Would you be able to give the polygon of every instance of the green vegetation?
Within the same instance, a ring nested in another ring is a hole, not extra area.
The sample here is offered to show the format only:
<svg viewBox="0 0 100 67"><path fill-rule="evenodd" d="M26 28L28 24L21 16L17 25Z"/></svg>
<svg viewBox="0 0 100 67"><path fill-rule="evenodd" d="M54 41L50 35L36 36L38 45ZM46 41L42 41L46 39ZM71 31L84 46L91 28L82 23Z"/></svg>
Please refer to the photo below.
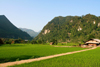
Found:
<svg viewBox="0 0 100 67"><path fill-rule="evenodd" d="M7 44L9 45L6 44L2 46L0 46L0 63L12 61L16 61L24 59L28 59L41 57L46 56L57 54L64 53L68 52L75 51L83 49L84 48L76 47L66 48L58 47L54 47L49 45L45 45L35 44L36 45L28 44Z"/></svg>
<svg viewBox="0 0 100 67"><path fill-rule="evenodd" d="M5 38L1 38L5 45L6 44L28 44L32 41L28 40L24 40L20 38L16 39Z"/></svg>
<svg viewBox="0 0 100 67"><path fill-rule="evenodd" d="M100 55L99 50L100 52L100 47L97 48L92 50L91 50L79 53L72 54L64 56L54 58L40 61L33 62L19 65L11 66L14 67L100 67Z"/></svg>
<svg viewBox="0 0 100 67"><path fill-rule="evenodd" d="M51 45L57 45L57 43L58 43L56 39L53 39L50 41L54 43Z"/></svg>
<svg viewBox="0 0 100 67"><path fill-rule="evenodd" d="M4 44L4 43L2 39L0 39L0 46Z"/></svg>
<svg viewBox="0 0 100 67"><path fill-rule="evenodd" d="M77 43L58 43L57 46L79 46L79 44Z"/></svg>
<svg viewBox="0 0 100 67"><path fill-rule="evenodd" d="M13 25L4 15L0 15L0 38L10 38L19 39L17 38L27 39L31 40L32 39L27 33L22 31Z"/></svg>
<svg viewBox="0 0 100 67"><path fill-rule="evenodd" d="M100 39L100 17L95 16L95 15L88 14L84 16L72 16L60 17L62 16L56 17L47 24L40 33L40 34L31 41L28 41L32 39L27 33L22 31L13 25L4 15L0 16L0 52L0 63L2 63L12 61L17 61L25 59L39 58L40 57L46 56L63 53L80 50L84 49L85 48L75 47L56 47L48 45L45 45L48 43L49 45L51 41L53 45L62 46L77 46L92 38L96 38ZM38 62L34 62L26 64L19 65L13 66L16 67L36 67L99 67L100 65L99 61L100 59L99 55L100 57L99 50L100 52L100 47L96 48L98 49L88 51L75 54L68 55L59 57L46 60L43 60ZM30 43L32 44L29 44Z"/></svg>
<svg viewBox="0 0 100 67"><path fill-rule="evenodd" d="M43 41L45 40L33 40L32 39L31 44L45 44L47 43Z"/></svg>
<svg viewBox="0 0 100 67"><path fill-rule="evenodd" d="M48 23L43 29L39 35L35 38L36 40L40 39L45 41L48 42L49 42L53 39L55 39L59 42L72 42L79 43L83 43L89 39L90 38L96 38L100 39L100 35L99 37L100 31L100 17L95 16L95 15L88 14L84 16L72 16L60 17L62 16L56 17L49 22ZM48 33L47 31L48 29Z"/></svg>

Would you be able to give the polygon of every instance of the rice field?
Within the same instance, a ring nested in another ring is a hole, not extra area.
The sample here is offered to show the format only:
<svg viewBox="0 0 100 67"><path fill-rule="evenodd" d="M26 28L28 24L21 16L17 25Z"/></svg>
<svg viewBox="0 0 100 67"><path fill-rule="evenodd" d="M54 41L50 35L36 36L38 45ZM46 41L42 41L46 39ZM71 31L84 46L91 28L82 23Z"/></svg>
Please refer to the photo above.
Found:
<svg viewBox="0 0 100 67"><path fill-rule="evenodd" d="M24 45L26 44L11 44L13 45L8 45L0 46L0 63L2 63L12 61L17 61L25 59L39 58L40 57L52 55L57 54L69 52L74 51L81 50L84 48L76 47L70 47L72 48L64 47L66 48L60 47L55 47L48 45L43 45L35 44L37 45L28 44Z"/></svg>
<svg viewBox="0 0 100 67"><path fill-rule="evenodd" d="M100 47L97 48L92 50L91 50L83 52L72 54L64 56L54 58L40 61L33 62L19 65L11 66L14 67L100 67Z"/></svg>

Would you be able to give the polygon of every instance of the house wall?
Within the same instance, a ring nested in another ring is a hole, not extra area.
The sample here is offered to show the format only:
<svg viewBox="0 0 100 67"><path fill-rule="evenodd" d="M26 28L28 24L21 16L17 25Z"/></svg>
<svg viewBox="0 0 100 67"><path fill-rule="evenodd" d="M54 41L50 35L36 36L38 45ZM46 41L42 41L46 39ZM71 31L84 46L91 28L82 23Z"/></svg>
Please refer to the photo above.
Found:
<svg viewBox="0 0 100 67"><path fill-rule="evenodd" d="M98 46L95 44L87 44L90 46Z"/></svg>
<svg viewBox="0 0 100 67"><path fill-rule="evenodd" d="M53 42L50 42L50 45L53 45Z"/></svg>

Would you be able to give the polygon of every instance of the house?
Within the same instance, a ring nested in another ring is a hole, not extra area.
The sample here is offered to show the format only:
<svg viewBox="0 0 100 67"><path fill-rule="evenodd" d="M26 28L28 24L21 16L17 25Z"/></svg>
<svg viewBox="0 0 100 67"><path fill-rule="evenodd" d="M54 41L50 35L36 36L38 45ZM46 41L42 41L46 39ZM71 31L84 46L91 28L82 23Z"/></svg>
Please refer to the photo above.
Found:
<svg viewBox="0 0 100 67"><path fill-rule="evenodd" d="M50 45L53 45L55 43L51 42L50 41Z"/></svg>
<svg viewBox="0 0 100 67"><path fill-rule="evenodd" d="M86 44L89 46L96 46L100 45L100 40L98 39L91 39L87 41L86 40Z"/></svg>
<svg viewBox="0 0 100 67"><path fill-rule="evenodd" d="M91 39L87 41L86 41L84 45L81 45L81 47L94 47L100 45L100 40L98 39Z"/></svg>

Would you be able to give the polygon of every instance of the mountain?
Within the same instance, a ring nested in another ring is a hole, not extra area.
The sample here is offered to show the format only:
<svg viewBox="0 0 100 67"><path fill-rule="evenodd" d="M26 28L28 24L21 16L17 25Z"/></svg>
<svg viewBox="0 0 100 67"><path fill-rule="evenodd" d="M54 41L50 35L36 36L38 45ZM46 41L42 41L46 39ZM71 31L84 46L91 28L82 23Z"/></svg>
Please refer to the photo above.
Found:
<svg viewBox="0 0 100 67"><path fill-rule="evenodd" d="M14 38L15 39L19 38L26 39L30 39L28 40L33 39L29 36L31 35L29 35L25 32L22 31L12 24L6 17L7 16L1 15L0 16L0 38Z"/></svg>
<svg viewBox="0 0 100 67"><path fill-rule="evenodd" d="M90 38L99 38L100 40L100 34L99 36L100 32L100 16L98 17L94 15L88 14L84 16L83 15L81 16L71 16L61 17L63 16L56 17L49 22L48 23L43 29L37 37L35 37L36 41L38 39L43 40L47 42L49 41L49 42L53 39L55 39L59 42L73 42L82 43L89 39Z"/></svg>
<svg viewBox="0 0 100 67"><path fill-rule="evenodd" d="M23 31L27 32L31 37L35 37L41 32L36 32L30 29L22 28L18 28L21 29Z"/></svg>

